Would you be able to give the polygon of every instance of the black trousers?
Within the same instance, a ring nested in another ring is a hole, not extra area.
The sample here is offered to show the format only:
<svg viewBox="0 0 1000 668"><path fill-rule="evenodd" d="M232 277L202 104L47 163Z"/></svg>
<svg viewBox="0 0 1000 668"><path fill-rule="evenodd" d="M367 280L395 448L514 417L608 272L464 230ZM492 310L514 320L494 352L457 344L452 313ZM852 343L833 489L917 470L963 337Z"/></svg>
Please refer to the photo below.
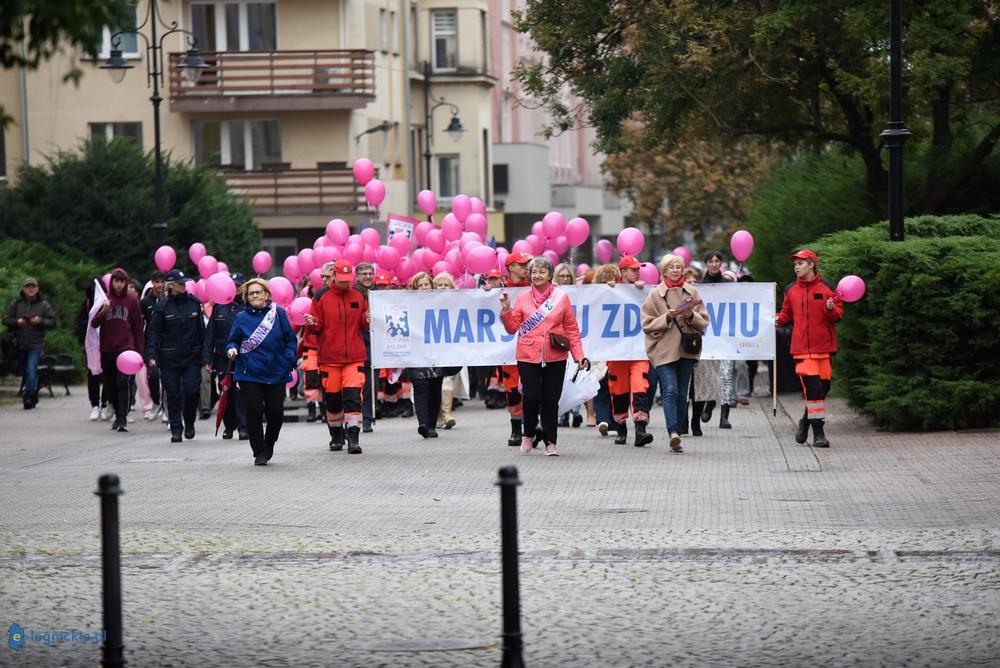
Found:
<svg viewBox="0 0 1000 668"><path fill-rule="evenodd" d="M436 427L438 414L441 408L443 376L434 378L412 379L415 410L418 420L418 424L432 428Z"/></svg>
<svg viewBox="0 0 1000 668"><path fill-rule="evenodd" d="M250 445L255 457L262 456L268 459L273 455L273 450L283 423L283 408L285 392L284 383L266 384L240 381L239 386L246 414L246 422ZM266 415L267 423L266 432L264 431L263 420Z"/></svg>
<svg viewBox="0 0 1000 668"><path fill-rule="evenodd" d="M119 352L101 352L102 375L104 376L105 390L104 394L114 409L116 422L126 420L129 403L129 376L122 374L118 371L116 362Z"/></svg>
<svg viewBox="0 0 1000 668"><path fill-rule="evenodd" d="M523 400L523 435L532 437L536 436L536 430L540 417L542 439L547 443L556 443L558 418L558 406L566 369L566 360L558 362L550 362L545 365L522 362L517 363L521 381Z"/></svg>
<svg viewBox="0 0 1000 668"><path fill-rule="evenodd" d="M104 378L103 374L93 375L88 368L87 372L88 394L91 406L95 407L107 404L108 400L107 390L104 384Z"/></svg>

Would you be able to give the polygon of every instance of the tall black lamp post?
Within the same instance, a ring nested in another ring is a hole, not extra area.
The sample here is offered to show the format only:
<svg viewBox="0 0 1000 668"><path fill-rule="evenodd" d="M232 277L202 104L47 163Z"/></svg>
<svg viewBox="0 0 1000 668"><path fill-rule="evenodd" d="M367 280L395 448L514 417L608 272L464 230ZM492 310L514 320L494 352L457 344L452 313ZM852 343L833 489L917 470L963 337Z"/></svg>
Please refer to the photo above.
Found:
<svg viewBox="0 0 1000 668"><path fill-rule="evenodd" d="M427 190L432 190L431 167L431 161L432 157L431 148L433 141L433 112L443 106L447 106L453 114L445 131L456 144L461 138L465 130L458 116L459 111L458 107L450 102L446 102L444 98L432 98L430 94L431 66L427 61L424 68L424 82L423 87L425 115L425 126L427 134L424 154L426 174L426 186ZM432 107L430 103L432 99L437 103Z"/></svg>
<svg viewBox="0 0 1000 668"><path fill-rule="evenodd" d="M890 57L890 119L886 130L881 133L889 152L889 219L890 241L902 241L904 237L903 190L903 156L905 143L912 133L905 127L901 119L902 94L901 63L902 9L901 4L902 0L891 0Z"/></svg>
<svg viewBox="0 0 1000 668"><path fill-rule="evenodd" d="M161 239L165 236L166 224L164 213L160 116L160 105L162 101L159 88L164 82L163 41L172 34L179 33L186 35L189 48L182 62L178 66L193 85L208 66L197 52L197 39L193 32L179 27L176 21L168 23L160 17L156 0L150 0L143 22L133 30L120 31L112 35L110 57L100 68L107 71L115 83L120 83L129 69L134 67L124 59L120 48L121 36L127 34L136 34L146 43L147 88L151 83L153 90L150 100L154 109L155 199L155 218L152 226ZM148 38L141 31L148 24L151 34ZM158 23L165 31L158 39L157 32Z"/></svg>

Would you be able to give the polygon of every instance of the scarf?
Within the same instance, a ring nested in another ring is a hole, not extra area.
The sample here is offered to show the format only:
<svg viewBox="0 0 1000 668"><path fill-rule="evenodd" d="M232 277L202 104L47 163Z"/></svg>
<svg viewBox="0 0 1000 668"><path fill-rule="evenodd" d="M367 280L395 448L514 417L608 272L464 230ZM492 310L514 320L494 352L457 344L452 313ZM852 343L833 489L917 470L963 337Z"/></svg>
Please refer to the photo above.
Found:
<svg viewBox="0 0 1000 668"><path fill-rule="evenodd" d="M540 306L544 302L551 296L554 288L554 284L550 283L547 289L543 292L539 291L532 283L531 289L534 302L536 306Z"/></svg>
<svg viewBox="0 0 1000 668"><path fill-rule="evenodd" d="M681 288L685 285L685 281L683 277L680 278L678 282L675 283L670 281L667 277L663 276L663 281L664 285L668 288Z"/></svg>

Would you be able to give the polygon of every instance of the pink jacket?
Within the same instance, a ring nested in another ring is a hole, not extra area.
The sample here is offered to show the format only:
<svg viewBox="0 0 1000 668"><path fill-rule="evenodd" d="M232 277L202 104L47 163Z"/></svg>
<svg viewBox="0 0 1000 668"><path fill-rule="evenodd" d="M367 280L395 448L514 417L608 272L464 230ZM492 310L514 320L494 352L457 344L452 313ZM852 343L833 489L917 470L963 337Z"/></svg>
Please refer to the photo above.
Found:
<svg viewBox="0 0 1000 668"><path fill-rule="evenodd" d="M527 333L518 337L516 348L516 360L533 363L562 361L567 359L567 352L552 348L548 333L553 332L567 337L570 342L570 351L577 362L584 358L584 354L578 326L569 298L563 293L555 307L536 327ZM518 332L522 323L533 315L538 309L534 302L530 287L519 294L510 310L500 316L506 330L510 334Z"/></svg>

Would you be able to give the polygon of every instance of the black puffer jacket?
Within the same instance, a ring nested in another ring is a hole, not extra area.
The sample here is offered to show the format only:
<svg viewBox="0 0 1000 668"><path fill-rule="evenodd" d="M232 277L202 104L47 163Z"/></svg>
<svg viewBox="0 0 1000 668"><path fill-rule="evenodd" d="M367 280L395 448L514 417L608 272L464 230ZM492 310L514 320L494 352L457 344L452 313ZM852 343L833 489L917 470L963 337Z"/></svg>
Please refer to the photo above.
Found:
<svg viewBox="0 0 1000 668"><path fill-rule="evenodd" d="M206 326L202 355L202 364L211 364L215 371L221 373L228 368L228 359L226 353L226 346L234 322L238 313L242 311L244 307L242 300L237 299L227 304L216 304L213 309L211 317Z"/></svg>
<svg viewBox="0 0 1000 668"><path fill-rule="evenodd" d="M4 323L16 336L17 348L21 350L34 350L44 348L45 330L54 327L56 323L54 312L50 305L42 297L41 293L37 294L35 299L29 301L22 289L20 296L10 302L5 313ZM37 324L27 324L23 326L18 325L18 319L28 320L37 315L41 321Z"/></svg>
<svg viewBox="0 0 1000 668"><path fill-rule="evenodd" d="M152 318L147 329L147 359L156 361L157 366L168 368L177 368L191 366L200 366L205 329L200 302L190 294L185 293L160 300L154 306Z"/></svg>

